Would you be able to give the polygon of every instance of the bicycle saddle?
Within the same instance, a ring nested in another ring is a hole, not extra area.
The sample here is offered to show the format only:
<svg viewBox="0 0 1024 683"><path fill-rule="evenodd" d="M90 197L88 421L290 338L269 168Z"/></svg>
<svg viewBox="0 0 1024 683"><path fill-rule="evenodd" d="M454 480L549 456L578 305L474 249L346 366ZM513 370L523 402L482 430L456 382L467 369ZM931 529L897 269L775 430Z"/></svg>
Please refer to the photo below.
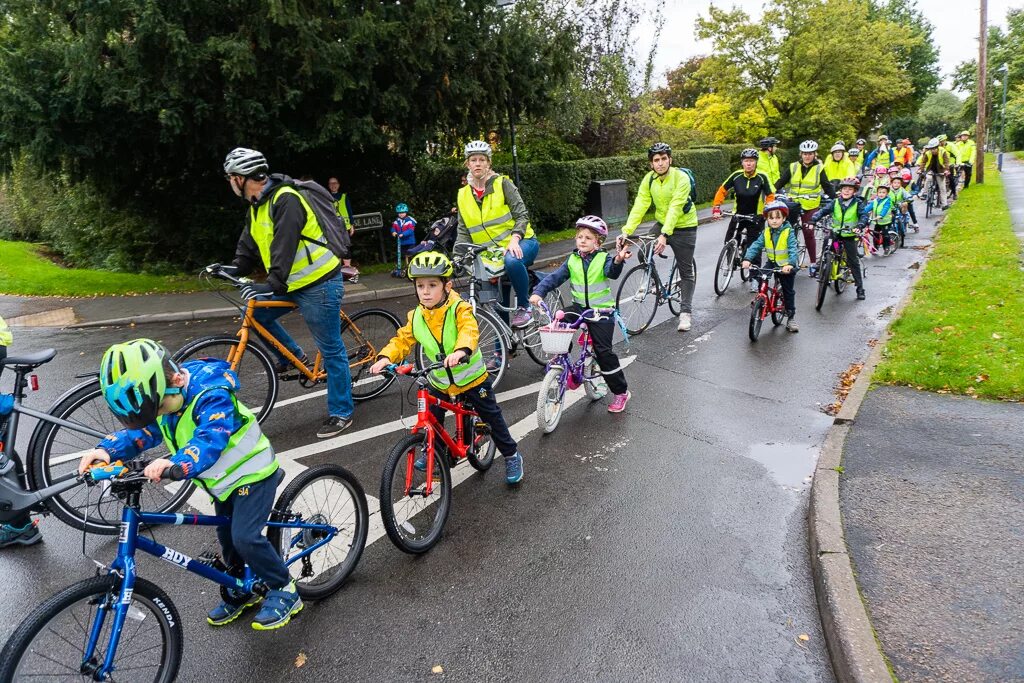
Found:
<svg viewBox="0 0 1024 683"><path fill-rule="evenodd" d="M56 354L56 350L51 348L23 355L10 355L0 361L0 367L10 367L16 369L20 369L31 370L48 362L54 358Z"/></svg>

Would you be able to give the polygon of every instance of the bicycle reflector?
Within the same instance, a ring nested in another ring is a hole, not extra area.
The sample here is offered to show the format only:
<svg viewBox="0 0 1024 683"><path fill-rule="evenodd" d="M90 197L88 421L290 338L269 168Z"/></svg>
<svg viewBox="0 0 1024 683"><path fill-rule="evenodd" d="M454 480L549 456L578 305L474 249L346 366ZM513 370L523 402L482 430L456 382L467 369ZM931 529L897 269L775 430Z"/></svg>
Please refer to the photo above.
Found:
<svg viewBox="0 0 1024 683"><path fill-rule="evenodd" d="M39 391L39 382L38 375L32 374L29 378L30 387L32 391Z"/></svg>

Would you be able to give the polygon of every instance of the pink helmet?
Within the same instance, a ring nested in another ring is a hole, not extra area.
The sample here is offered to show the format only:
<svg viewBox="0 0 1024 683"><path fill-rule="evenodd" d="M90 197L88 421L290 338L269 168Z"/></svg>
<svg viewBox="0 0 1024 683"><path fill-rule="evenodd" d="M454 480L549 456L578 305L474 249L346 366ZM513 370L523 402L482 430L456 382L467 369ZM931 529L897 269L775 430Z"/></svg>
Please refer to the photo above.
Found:
<svg viewBox="0 0 1024 683"><path fill-rule="evenodd" d="M909 183L912 179L912 172L908 169L904 169L901 176L902 180Z"/></svg>
<svg viewBox="0 0 1024 683"><path fill-rule="evenodd" d="M888 170L885 166L881 166L876 168L874 172L876 176L884 176L888 174Z"/></svg>
<svg viewBox="0 0 1024 683"><path fill-rule="evenodd" d="M577 229L582 228L586 228L594 232L603 239L608 236L608 228L606 222L598 216L594 215L588 215L580 218L576 221L575 226Z"/></svg>

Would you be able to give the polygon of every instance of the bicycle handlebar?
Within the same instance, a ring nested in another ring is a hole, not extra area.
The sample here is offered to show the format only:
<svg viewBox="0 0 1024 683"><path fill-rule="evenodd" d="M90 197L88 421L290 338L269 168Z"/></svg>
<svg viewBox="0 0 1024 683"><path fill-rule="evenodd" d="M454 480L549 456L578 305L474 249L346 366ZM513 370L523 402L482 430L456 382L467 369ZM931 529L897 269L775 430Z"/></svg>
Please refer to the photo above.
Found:
<svg viewBox="0 0 1024 683"><path fill-rule="evenodd" d="M105 463L91 467L87 473L81 477L87 484L92 485L100 481L115 480L124 483L148 479L141 474L150 461L135 461L124 462L118 461L109 464ZM188 478L180 465L173 465L164 469L160 478L175 481L179 481Z"/></svg>
<svg viewBox="0 0 1024 683"><path fill-rule="evenodd" d="M253 281L247 278L240 278L229 274L223 271L223 265L216 263L203 268L203 272L212 276L230 283L234 286L239 287L252 283Z"/></svg>

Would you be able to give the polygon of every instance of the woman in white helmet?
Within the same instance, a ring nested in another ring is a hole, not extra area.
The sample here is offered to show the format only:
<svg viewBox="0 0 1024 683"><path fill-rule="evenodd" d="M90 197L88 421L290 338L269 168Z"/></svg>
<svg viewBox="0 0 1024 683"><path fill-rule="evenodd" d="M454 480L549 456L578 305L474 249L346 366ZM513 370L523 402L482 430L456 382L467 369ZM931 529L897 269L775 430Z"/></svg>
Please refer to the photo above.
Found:
<svg viewBox="0 0 1024 683"><path fill-rule="evenodd" d="M817 245L811 216L820 207L822 194L830 198L835 198L835 191L821 161L817 159L818 144L812 140L806 140L799 146L800 160L792 163L784 169L775 188L777 192L788 185L790 189L789 194L800 205L801 213L799 221L811 266L810 275L814 278L817 261ZM798 223L793 219L793 225Z"/></svg>

